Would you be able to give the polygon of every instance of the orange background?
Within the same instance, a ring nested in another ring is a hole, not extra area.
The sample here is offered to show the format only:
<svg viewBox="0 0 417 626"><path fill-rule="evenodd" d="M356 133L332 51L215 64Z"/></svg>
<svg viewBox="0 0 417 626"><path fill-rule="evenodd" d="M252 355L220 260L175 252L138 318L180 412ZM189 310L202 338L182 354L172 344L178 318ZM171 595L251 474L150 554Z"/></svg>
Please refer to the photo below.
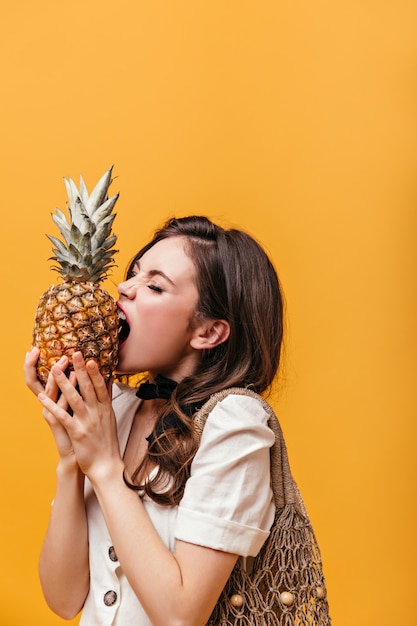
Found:
<svg viewBox="0 0 417 626"><path fill-rule="evenodd" d="M48 262L50 247L44 233L57 234L49 214L66 200L62 177L83 174L89 189L113 162L117 177L111 189L121 192L116 223L120 253L113 281L118 282L131 255L168 216L200 213L254 233L270 252L279 271L286 295L288 315L285 366L275 404L285 431L294 471L304 495L321 545L335 626L413 626L416 559L416 282L416 173L417 87L416 3L412 0L275 1L121 0L2 2L0 48L1 213L2 217L1 395L1 528L2 556L0 624L6 626L51 626L64 623L45 607L37 578L37 559L53 495L56 452L37 403L23 385L22 360L31 343L32 324L38 297L55 279Z"/></svg>

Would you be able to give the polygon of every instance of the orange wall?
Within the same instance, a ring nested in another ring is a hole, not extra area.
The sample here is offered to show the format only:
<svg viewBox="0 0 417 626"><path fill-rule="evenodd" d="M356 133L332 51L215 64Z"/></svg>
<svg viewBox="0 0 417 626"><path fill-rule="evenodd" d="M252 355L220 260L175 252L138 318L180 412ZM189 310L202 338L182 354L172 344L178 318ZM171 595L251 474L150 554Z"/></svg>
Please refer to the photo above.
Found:
<svg viewBox="0 0 417 626"><path fill-rule="evenodd" d="M288 311L287 353L281 395L275 403L285 430L294 470L310 510L323 553L335 626L413 626L415 617L410 600L415 591L416 529L415 479L416 269L416 5L413 0L364 1L188 0L39 2L6 3L2 8L0 89L2 255L1 464L2 626L53 625L64 623L45 607L37 579L37 558L54 489L55 451L35 399L25 389L21 373L24 353L30 346L32 322L38 297L53 281L45 232L55 233L49 212L66 204L62 177L83 175L90 187L110 164L115 163L114 191L121 191L116 222L120 251L114 281L119 280L128 260L156 226L173 214L205 213L224 222L239 225L258 236L273 256L285 288Z"/></svg>

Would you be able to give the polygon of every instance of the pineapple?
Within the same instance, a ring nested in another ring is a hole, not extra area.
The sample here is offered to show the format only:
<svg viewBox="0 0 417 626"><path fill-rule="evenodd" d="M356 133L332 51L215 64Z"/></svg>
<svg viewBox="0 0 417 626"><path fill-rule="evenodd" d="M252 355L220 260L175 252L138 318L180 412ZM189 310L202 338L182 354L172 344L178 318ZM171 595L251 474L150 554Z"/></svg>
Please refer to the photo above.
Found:
<svg viewBox="0 0 417 626"><path fill-rule="evenodd" d="M65 354L69 359L71 369L73 352L80 350L86 360L95 359L106 382L110 379L117 363L119 318L115 301L107 292L99 287L100 281L106 277L110 268L114 266L114 255L117 251L112 248L117 238L111 231L115 216L112 212L118 198L118 194L108 199L108 189L112 181L110 168L102 177L89 195L81 175L79 190L71 179L64 179L68 197L69 222L63 212L58 209L52 217L62 236L62 240L47 234L54 247L52 260L57 262L53 269L59 272L63 282L52 286L42 295L37 310L33 335L33 345L41 349L37 365L37 375L45 386L51 367Z"/></svg>

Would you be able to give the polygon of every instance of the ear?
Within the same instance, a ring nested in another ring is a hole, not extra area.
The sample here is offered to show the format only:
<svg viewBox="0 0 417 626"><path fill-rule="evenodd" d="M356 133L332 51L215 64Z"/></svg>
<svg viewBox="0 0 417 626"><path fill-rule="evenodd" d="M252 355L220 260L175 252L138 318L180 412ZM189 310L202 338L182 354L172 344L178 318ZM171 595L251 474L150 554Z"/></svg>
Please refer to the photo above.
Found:
<svg viewBox="0 0 417 626"><path fill-rule="evenodd" d="M206 320L199 325L190 341L190 345L196 350L211 349L227 341L230 335L230 324L225 320Z"/></svg>

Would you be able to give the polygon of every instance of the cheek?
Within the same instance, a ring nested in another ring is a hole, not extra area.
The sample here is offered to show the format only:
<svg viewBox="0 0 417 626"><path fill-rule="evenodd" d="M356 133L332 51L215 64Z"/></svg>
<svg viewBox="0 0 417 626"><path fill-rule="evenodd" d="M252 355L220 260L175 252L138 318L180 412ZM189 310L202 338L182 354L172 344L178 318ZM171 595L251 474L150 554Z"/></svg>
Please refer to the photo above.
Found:
<svg viewBox="0 0 417 626"><path fill-rule="evenodd" d="M137 309L138 319L142 319L143 323L150 327L162 326L166 325L170 326L174 325L180 328L187 329L190 325L191 321L194 317L194 308L190 302L191 297L173 298L161 296L161 297L145 291L142 298L138 298Z"/></svg>
<svg viewBox="0 0 417 626"><path fill-rule="evenodd" d="M194 318L194 312L191 312L189 306L184 306L180 307L176 306L166 310L157 312L151 322L153 336L158 345L158 349L163 347L171 352L182 351L189 343L192 333L192 321Z"/></svg>
<svg viewBox="0 0 417 626"><path fill-rule="evenodd" d="M188 311L171 310L171 311L157 312L150 321L150 330L160 343L166 345L183 343L188 340L190 328L190 324Z"/></svg>

